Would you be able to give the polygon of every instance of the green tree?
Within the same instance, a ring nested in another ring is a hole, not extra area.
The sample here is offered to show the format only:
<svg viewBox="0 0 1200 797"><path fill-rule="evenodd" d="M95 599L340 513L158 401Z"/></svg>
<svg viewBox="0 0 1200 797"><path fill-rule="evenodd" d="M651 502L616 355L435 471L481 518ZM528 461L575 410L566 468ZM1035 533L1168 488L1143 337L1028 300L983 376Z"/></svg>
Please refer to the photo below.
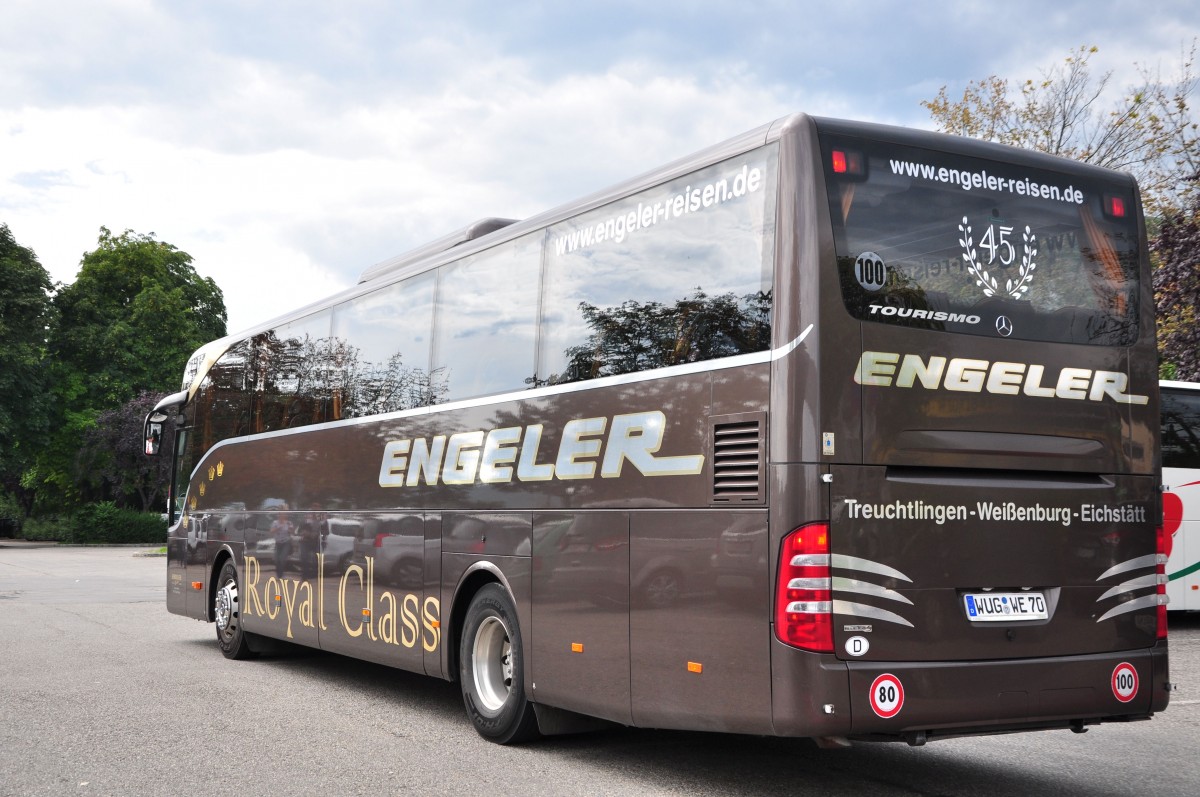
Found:
<svg viewBox="0 0 1200 797"><path fill-rule="evenodd" d="M1132 173L1138 179L1148 211L1155 216L1186 208L1198 185L1188 179L1200 171L1200 135L1190 100L1198 82L1194 71L1196 44L1182 56L1176 79L1167 81L1144 67L1138 67L1137 84L1113 101L1112 71L1096 77L1088 61L1099 49L1083 46L1070 53L1063 62L1036 77L1017 82L993 75L968 83L960 98L952 98L944 85L935 99L922 102L939 130L1050 153Z"/></svg>
<svg viewBox="0 0 1200 797"><path fill-rule="evenodd" d="M142 391L171 392L178 390L188 356L202 344L226 334L226 312L221 291L213 280L197 274L190 255L167 243L128 230L118 236L101 227L97 248L83 256L75 283L60 287L52 302L57 313L47 341L56 415L52 432L37 463L36 480L60 499L91 500L109 498L107 485L115 483L90 469L82 471L79 456L85 437L102 411L117 408Z"/></svg>
<svg viewBox="0 0 1200 797"><path fill-rule="evenodd" d="M31 250L18 244L7 225L0 223L0 483L6 492L18 499L27 515L32 509L33 494L21 485L48 425L47 376L43 361L45 353L47 332L52 316L50 277Z"/></svg>
<svg viewBox="0 0 1200 797"><path fill-rule="evenodd" d="M84 389L91 409L114 408L142 390L162 390L179 383L188 356L201 344L226 334L226 312L221 291L212 279L199 276L193 267L191 256L167 243L128 230L117 237L102 227L97 249L84 255L76 282L60 289L54 300L60 319L50 338L51 355L88 379Z"/></svg>
<svg viewBox="0 0 1200 797"><path fill-rule="evenodd" d="M1160 358L1160 375L1165 378L1200 382L1200 198L1195 198L1188 212L1174 214L1166 219L1152 243L1152 249L1158 264L1154 276Z"/></svg>
<svg viewBox="0 0 1200 797"><path fill-rule="evenodd" d="M94 427L85 434L80 459L86 470L106 492L111 493L117 506L149 511L164 508L165 493L170 477L171 453L174 443L174 423L168 422L162 440L163 456L147 457L143 450L143 425L145 417L166 394L144 391L119 407L100 412Z"/></svg>

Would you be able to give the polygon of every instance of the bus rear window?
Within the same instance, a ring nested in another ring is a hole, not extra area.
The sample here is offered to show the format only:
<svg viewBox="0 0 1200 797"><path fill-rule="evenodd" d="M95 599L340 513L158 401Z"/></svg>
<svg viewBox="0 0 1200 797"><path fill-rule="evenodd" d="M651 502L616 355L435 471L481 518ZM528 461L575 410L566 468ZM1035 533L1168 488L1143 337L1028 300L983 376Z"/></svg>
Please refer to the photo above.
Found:
<svg viewBox="0 0 1200 797"><path fill-rule="evenodd" d="M1056 172L873 141L825 136L822 145L840 282L846 307L859 320L988 336L1101 345L1128 345L1137 337L1138 254L1132 183L1101 183L1075 172Z"/></svg>

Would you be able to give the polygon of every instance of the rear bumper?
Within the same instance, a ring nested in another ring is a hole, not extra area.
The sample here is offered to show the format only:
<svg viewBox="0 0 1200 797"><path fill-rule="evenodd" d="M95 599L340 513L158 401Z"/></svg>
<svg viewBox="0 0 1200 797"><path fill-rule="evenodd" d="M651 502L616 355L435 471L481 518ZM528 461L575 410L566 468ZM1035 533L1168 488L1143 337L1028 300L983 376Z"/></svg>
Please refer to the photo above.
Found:
<svg viewBox="0 0 1200 797"><path fill-rule="evenodd" d="M832 736L917 742L962 735L1000 733L1027 729L1081 727L1102 722L1146 719L1167 706L1169 695L1166 644L1144 650L1064 657L954 663L846 662L791 649L775 642L775 684L774 727L779 735ZM804 679L814 677L824 682L816 688L803 688Z"/></svg>

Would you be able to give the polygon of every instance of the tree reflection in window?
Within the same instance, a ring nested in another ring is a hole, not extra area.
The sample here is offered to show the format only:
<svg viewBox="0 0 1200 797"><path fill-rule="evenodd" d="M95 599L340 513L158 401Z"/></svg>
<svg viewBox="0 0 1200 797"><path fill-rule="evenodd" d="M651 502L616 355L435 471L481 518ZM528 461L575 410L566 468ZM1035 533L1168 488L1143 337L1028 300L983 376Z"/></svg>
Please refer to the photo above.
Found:
<svg viewBox="0 0 1200 797"><path fill-rule="evenodd" d="M772 295L770 291L750 293L739 297L732 292L710 297L700 288L691 295L669 304L655 301L640 302L632 300L604 309L583 301L578 307L590 331L585 343L565 349L566 367L563 372L540 379L536 376L526 382L535 386L560 384L714 359L765 350L770 344Z"/></svg>
<svg viewBox="0 0 1200 797"><path fill-rule="evenodd" d="M428 406L444 402L448 389L443 369L429 370L421 367L405 365L402 353L393 354L385 363L359 362L357 349L342 341L337 341L342 350L337 359L342 377L340 395L341 417L360 417Z"/></svg>
<svg viewBox="0 0 1200 797"><path fill-rule="evenodd" d="M309 335L280 338L273 331L255 339L255 392L257 399L257 432L299 427L328 420L361 417L422 407L444 402L447 389L444 374L419 366L406 365L402 352L394 352L383 362L373 362L362 357L360 349L344 339L333 337L316 338Z"/></svg>

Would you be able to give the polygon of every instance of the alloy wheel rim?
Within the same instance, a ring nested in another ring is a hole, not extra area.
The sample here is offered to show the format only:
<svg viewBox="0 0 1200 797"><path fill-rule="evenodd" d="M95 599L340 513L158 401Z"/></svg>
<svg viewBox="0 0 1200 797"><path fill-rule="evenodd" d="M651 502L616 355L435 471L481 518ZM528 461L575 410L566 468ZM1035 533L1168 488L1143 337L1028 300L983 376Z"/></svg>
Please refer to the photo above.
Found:
<svg viewBox="0 0 1200 797"><path fill-rule="evenodd" d="M512 691L514 667L511 640L507 628L499 618L489 616L481 624L476 632L473 648L472 665L475 690L483 709L496 714L502 709Z"/></svg>

